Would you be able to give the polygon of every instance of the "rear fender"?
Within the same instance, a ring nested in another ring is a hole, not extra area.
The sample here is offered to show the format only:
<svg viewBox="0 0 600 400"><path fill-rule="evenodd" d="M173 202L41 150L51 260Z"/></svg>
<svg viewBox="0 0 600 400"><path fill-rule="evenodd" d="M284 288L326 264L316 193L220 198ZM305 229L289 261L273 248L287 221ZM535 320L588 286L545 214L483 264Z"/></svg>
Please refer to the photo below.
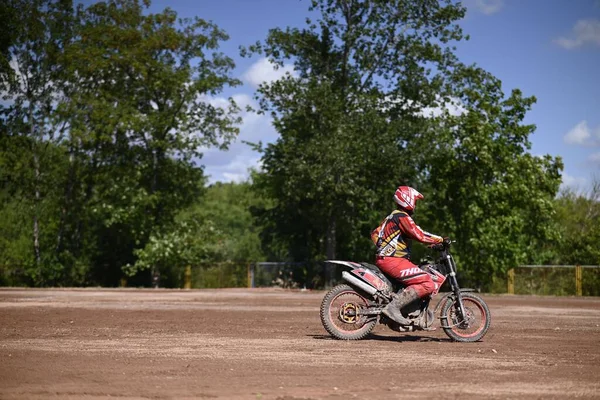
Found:
<svg viewBox="0 0 600 400"><path fill-rule="evenodd" d="M392 291L391 283L381 274L361 264L349 261L329 260L326 262L342 265L351 268L350 273L356 278L364 282L378 291L386 293Z"/></svg>
<svg viewBox="0 0 600 400"><path fill-rule="evenodd" d="M358 263L349 261L333 260L327 260L326 262L345 266L354 269L363 267L362 266L362 265Z"/></svg>
<svg viewBox="0 0 600 400"><path fill-rule="evenodd" d="M384 292L389 292L391 289L391 287L375 273L369 269L365 268L358 268L351 271L353 275L366 282L370 285L374 287L379 291Z"/></svg>

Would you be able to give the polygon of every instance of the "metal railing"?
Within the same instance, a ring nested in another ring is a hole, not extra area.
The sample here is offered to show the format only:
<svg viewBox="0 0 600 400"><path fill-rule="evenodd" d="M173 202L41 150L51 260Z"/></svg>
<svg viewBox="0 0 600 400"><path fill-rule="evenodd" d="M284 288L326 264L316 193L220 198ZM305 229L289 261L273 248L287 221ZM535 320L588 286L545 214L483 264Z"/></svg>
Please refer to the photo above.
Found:
<svg viewBox="0 0 600 400"><path fill-rule="evenodd" d="M517 268L574 268L575 272L575 290L576 296L582 296L583 290L583 268L600 268L600 265L521 265ZM515 294L515 268L508 269L507 278L507 290L508 294Z"/></svg>

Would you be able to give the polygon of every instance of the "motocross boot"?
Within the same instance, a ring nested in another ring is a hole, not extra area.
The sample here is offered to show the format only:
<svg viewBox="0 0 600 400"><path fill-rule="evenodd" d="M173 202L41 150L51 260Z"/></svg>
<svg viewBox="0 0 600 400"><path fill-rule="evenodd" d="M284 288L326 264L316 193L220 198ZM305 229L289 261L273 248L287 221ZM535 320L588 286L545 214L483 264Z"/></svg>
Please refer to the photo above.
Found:
<svg viewBox="0 0 600 400"><path fill-rule="evenodd" d="M382 313L394 321L402 325L410 325L411 321L403 316L400 310L405 306L418 299L419 297L415 289L410 286L403 291L391 302L382 310Z"/></svg>

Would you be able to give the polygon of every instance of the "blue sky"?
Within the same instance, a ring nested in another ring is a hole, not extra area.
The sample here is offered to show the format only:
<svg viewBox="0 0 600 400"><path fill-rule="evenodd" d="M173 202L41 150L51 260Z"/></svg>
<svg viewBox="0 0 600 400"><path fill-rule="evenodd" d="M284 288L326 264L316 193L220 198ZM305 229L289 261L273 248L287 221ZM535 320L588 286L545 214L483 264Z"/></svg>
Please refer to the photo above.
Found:
<svg viewBox="0 0 600 400"><path fill-rule="evenodd" d="M594 176L600 178L600 0L464 0L469 12L461 25L471 39L458 45L458 55L465 63L476 63L502 80L505 93L517 87L527 95L535 95L539 101L528 114L525 122L537 125L537 131L531 138L533 155L549 154L561 156L565 164L563 184L582 190L588 188ZM222 45L222 50L236 61L235 75L243 80L244 85L224 92L224 97L232 96L242 104L252 103L252 95L257 84L262 80L276 79L280 71L273 71L270 65L259 57L248 59L239 57L238 47L264 39L271 27L304 26L309 0L189 0L165 1L153 1L151 10L158 11L168 6L177 11L180 16L197 16L214 22L230 35L230 40ZM248 168L258 166L260 155L241 143L241 140L270 142L278 138L267 117L245 114L239 140L226 152L208 149L202 160L211 182L220 181L242 180L246 178Z"/></svg>

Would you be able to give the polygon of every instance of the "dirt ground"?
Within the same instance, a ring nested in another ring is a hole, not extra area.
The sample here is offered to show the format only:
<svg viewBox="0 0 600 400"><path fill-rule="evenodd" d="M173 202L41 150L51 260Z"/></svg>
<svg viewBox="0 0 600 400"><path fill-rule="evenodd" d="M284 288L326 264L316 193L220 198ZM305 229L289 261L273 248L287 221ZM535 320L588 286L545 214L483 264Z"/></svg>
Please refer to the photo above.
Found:
<svg viewBox="0 0 600 400"><path fill-rule="evenodd" d="M319 307L324 292L297 291L293 292L273 289L177 290L38 290L0 289L0 399L182 399L308 399L527 398L600 398L600 298L575 298L504 296L484 296L492 311L492 326L482 342L467 344L450 342L442 331L399 334L379 325L367 340L348 342L331 339L320 324Z"/></svg>

